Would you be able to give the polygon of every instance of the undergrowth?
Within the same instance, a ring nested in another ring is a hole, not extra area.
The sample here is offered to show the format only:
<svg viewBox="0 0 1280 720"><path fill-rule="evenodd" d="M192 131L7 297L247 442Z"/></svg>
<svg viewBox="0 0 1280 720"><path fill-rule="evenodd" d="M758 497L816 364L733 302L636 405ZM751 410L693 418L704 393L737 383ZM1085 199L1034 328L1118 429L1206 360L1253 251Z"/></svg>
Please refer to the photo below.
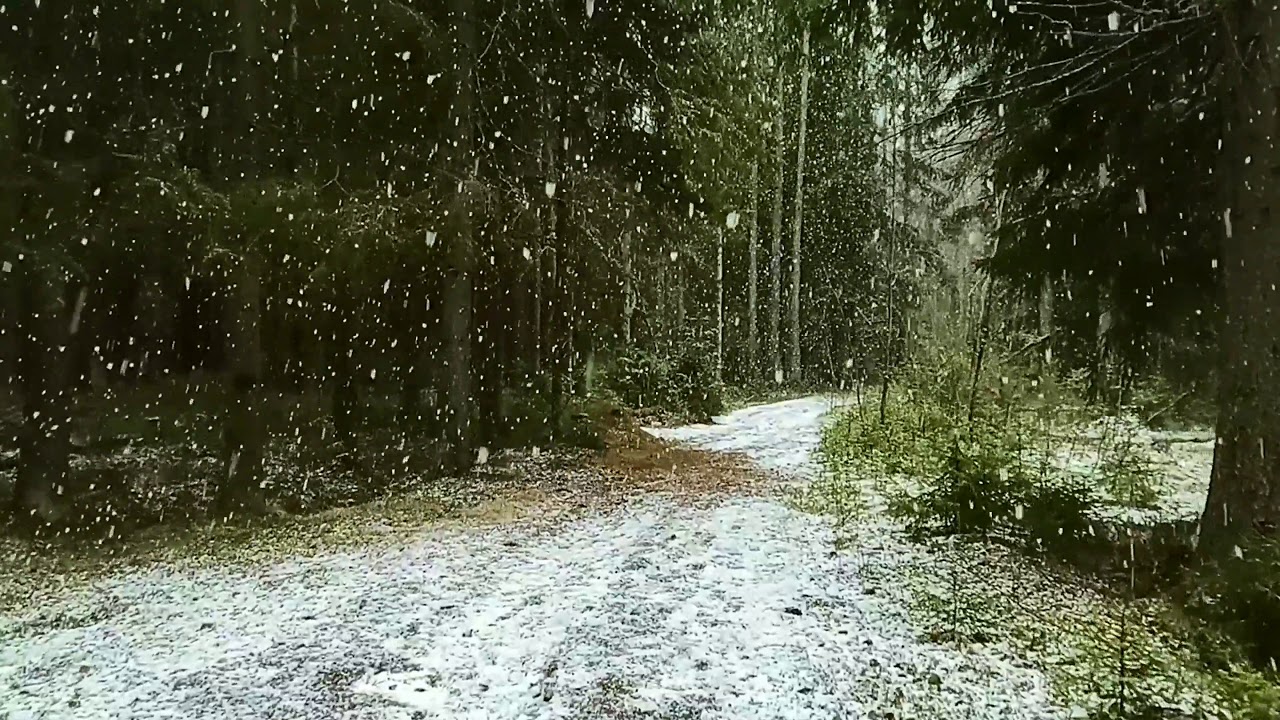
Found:
<svg viewBox="0 0 1280 720"><path fill-rule="evenodd" d="M1239 556L1199 568L1187 578L1185 585L1188 592L1184 604L1190 614L1226 631L1234 637L1246 639L1246 651L1255 665L1276 671L1280 661L1280 538L1257 536L1240 548ZM1206 654L1209 664L1217 662L1212 654Z"/></svg>
<svg viewBox="0 0 1280 720"><path fill-rule="evenodd" d="M826 472L814 486L808 506L832 513L845 534L856 531L857 520L877 506L897 518L913 538L932 550L978 559L973 567L917 568L935 577L909 593L911 603L936 641L985 643L1000 637L1044 656L1064 696L1083 699L1087 717L1126 720L1169 717L1262 720L1280 718L1280 688L1274 673L1280 628L1280 543L1255 543L1233 562L1191 576L1185 603L1170 603L1168 592L1141 600L1136 593L1139 572L1154 572L1161 559L1143 556L1160 552L1187 561L1172 549L1152 550L1154 529L1137 525L1129 511L1155 508L1160 500L1156 470L1124 421L1089 416L1062 385L1049 389L1006 379L1013 374L996 371L990 381L979 385L972 410L952 384L908 376L881 410L874 398L840 412L825 430L820 449ZM1050 607L1032 608L1021 576L997 595L982 561L994 542L1029 557L1069 562L1041 592L1050 596L1080 582L1079 569L1105 570L1103 592L1085 605L1049 602ZM1107 617L1079 618L1080 613L1099 606ZM1185 579L1185 568L1171 573L1176 582Z"/></svg>
<svg viewBox="0 0 1280 720"><path fill-rule="evenodd" d="M604 372L604 385L623 405L636 410L659 410L681 421L706 422L725 409L723 384L717 379L714 364L714 352L709 350L706 343L690 339L669 349L657 350L633 349L616 356Z"/></svg>

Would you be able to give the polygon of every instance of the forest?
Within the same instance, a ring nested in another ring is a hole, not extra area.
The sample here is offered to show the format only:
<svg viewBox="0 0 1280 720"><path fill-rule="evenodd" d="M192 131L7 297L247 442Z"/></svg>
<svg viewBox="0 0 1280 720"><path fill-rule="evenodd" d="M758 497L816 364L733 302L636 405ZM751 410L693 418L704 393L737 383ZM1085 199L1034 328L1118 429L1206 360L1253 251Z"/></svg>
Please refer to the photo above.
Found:
<svg viewBox="0 0 1280 720"><path fill-rule="evenodd" d="M1255 0L439 0L13 0L0 3L0 717L475 718L1280 718L1280 455L1280 251L1271 209L1280 199L1280 7Z"/></svg>

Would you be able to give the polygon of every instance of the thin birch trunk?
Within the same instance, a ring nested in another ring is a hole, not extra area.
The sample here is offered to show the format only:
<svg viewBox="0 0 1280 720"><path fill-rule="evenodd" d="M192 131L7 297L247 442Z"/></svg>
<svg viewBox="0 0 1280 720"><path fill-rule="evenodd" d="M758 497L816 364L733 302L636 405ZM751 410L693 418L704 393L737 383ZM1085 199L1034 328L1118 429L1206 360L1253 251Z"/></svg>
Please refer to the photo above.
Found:
<svg viewBox="0 0 1280 720"><path fill-rule="evenodd" d="M750 384L757 380L759 367L758 304L758 162L753 162L751 176L750 225L748 256L748 266L747 353L747 363L746 380Z"/></svg>
<svg viewBox="0 0 1280 720"><path fill-rule="evenodd" d="M801 62L801 88L798 129L795 208L792 245L790 327L789 380L794 383L801 380L800 310L801 290L801 252L804 197L804 180L809 74L810 30L807 23L803 32Z"/></svg>
<svg viewBox="0 0 1280 720"><path fill-rule="evenodd" d="M772 241L770 263L769 346L771 367L774 383L782 383L782 360L780 330L781 289L782 223L783 218L784 150L785 137L783 126L783 117L785 78L781 61L779 61L774 126L776 177L774 191L774 203L772 223Z"/></svg>

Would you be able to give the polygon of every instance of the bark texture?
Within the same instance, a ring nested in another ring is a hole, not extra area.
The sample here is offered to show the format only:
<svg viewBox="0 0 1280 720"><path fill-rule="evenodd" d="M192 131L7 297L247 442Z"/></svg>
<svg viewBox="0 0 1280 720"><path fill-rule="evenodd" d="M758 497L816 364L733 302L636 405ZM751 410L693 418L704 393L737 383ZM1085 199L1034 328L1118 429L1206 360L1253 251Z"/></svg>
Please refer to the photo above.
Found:
<svg viewBox="0 0 1280 720"><path fill-rule="evenodd" d="M473 142L474 110L473 68L476 44L472 0L451 0L449 6L454 32L455 71L454 84L456 91L452 110L453 114L454 172L459 179L457 199L454 216L454 236L449 247L446 286L443 305L448 335L447 365L449 374L447 401L449 413L448 436L452 452L452 470L465 470L472 463L473 443L472 423L474 415L472 364L473 285L475 272L474 229L471 192L475 181Z"/></svg>
<svg viewBox="0 0 1280 720"><path fill-rule="evenodd" d="M1242 535L1251 530L1272 534L1280 522L1280 359L1280 244L1276 237L1276 214L1280 212L1280 155L1277 105L1280 100L1280 6L1271 1L1236 0L1226 8L1226 79L1224 153L1227 169L1221 252L1224 314L1220 337L1221 361L1217 442L1210 488L1202 522L1202 541L1209 554L1228 554Z"/></svg>
<svg viewBox="0 0 1280 720"><path fill-rule="evenodd" d="M750 225L748 251L747 324L747 358L746 379L749 384L757 380L759 369L758 306L758 183L759 162L753 162L751 175L750 200Z"/></svg>
<svg viewBox="0 0 1280 720"><path fill-rule="evenodd" d="M265 450L266 430L261 405L263 358L261 342L261 264L257 256L256 240L237 229L241 235L235 239L237 256L227 273L224 325L227 335L226 401L223 434L223 475L217 489L216 506L222 516L262 509L262 462ZM233 82L228 83L231 132L227 140L233 150L224 167L227 182L258 178L264 156L262 129L268 103L266 56L262 33L263 14L260 0L236 0L233 11L237 49Z"/></svg>
<svg viewBox="0 0 1280 720"><path fill-rule="evenodd" d="M37 265L33 262L22 270L19 289L21 324L20 374L22 378L23 422L20 444L20 460L14 494L15 514L45 524L58 520L67 494L71 427L69 367L70 315L67 304L65 275L57 268Z"/></svg>

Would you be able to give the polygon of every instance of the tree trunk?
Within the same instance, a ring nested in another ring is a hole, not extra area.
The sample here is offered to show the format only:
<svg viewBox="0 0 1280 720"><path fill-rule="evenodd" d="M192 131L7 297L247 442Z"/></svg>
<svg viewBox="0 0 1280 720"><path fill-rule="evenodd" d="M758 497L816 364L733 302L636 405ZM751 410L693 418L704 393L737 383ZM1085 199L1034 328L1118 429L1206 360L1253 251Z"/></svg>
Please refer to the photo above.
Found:
<svg viewBox="0 0 1280 720"><path fill-rule="evenodd" d="M790 346L788 374L791 382L798 382L801 378L800 312L801 288L801 251L804 198L804 176L809 76L810 30L807 23L803 31L801 65L801 88L797 148L795 212L794 216L791 271Z"/></svg>
<svg viewBox="0 0 1280 720"><path fill-rule="evenodd" d="M632 244L632 232L628 229L623 232L621 242L623 269L623 345L625 349L630 349L633 341L633 317L636 305Z"/></svg>
<svg viewBox="0 0 1280 720"><path fill-rule="evenodd" d="M0 291L3 295L3 302L0 306L0 393L7 392L9 385L18 379L17 366L20 362L19 344L21 320L18 316L17 288L11 278L0 281ZM13 95L13 84L0 82L0 177L8 177L14 174L15 161L22 149L19 127L20 113ZM0 188L0 247L6 250L19 237L19 221L23 195L21 190L14 188ZM8 73L7 59L0 53L0 73Z"/></svg>
<svg viewBox="0 0 1280 720"><path fill-rule="evenodd" d="M23 425L20 446L20 462L15 484L14 503L15 514L43 524L59 519L68 479L70 442L70 387L68 373L68 348L70 337L70 314L66 312L66 279L60 268L40 267L34 259L23 263L20 279L21 347L19 361L19 373L23 382Z"/></svg>
<svg viewBox="0 0 1280 720"><path fill-rule="evenodd" d="M783 126L783 117L785 78L781 61L779 59L775 117L774 120L776 177L774 191L774 203L772 223L772 241L770 261L770 298L769 302L770 324L769 344L771 367L774 383L780 383L782 379L782 359L780 331L782 231L783 209L784 163L784 148L785 138Z"/></svg>
<svg viewBox="0 0 1280 720"><path fill-rule="evenodd" d="M885 273L887 286L886 294L885 325L882 349L879 406L879 421L882 426L887 421L887 408L893 352L894 327L894 310L896 279L896 251L897 219L895 206L897 202L898 176L896 140L893 140L888 150L889 185L886 206L888 220L885 235L888 246L888 254ZM888 136L893 137L896 110L891 106L888 110L885 132Z"/></svg>
<svg viewBox="0 0 1280 720"><path fill-rule="evenodd" d="M398 415L398 424L407 430L417 427L421 424L422 417L421 406L421 394L422 387L420 366L422 359L419 340L414 337L406 348L404 361L405 365L402 371Z"/></svg>
<svg viewBox="0 0 1280 720"><path fill-rule="evenodd" d="M1050 372L1053 360L1054 310L1055 291L1052 276L1046 274L1043 279L1038 306L1038 332L1044 343L1044 348L1037 361L1040 365L1042 375Z"/></svg>
<svg viewBox="0 0 1280 720"><path fill-rule="evenodd" d="M1271 534L1280 526L1280 393L1280 311L1280 244L1276 243L1274 217L1280 210L1280 151L1280 4L1234 0L1227 9L1226 57L1227 98L1224 144L1226 203L1221 251L1224 310L1220 339L1221 363L1216 446L1210 486L1202 523L1202 545L1210 555L1227 555L1250 529Z"/></svg>
<svg viewBox="0 0 1280 720"><path fill-rule="evenodd" d="M1086 390L1086 400L1090 404L1105 400L1105 394L1110 382L1109 375L1112 318L1110 294L1105 287L1099 286L1095 295L1095 316L1097 320L1094 341L1091 350L1088 386Z"/></svg>
<svg viewBox="0 0 1280 720"><path fill-rule="evenodd" d="M261 312L261 269L254 238L242 236L238 238L238 258L228 272L228 293L226 299L227 365L228 371L224 425L223 475L217 490L217 511L225 517L238 512L261 509L265 504L261 498L261 478L265 439L265 427L261 407L262 353L260 332ZM237 0L233 9L236 32L235 76L229 100L232 131L227 139L235 149L233 161L224 167L227 182L250 182L258 177L264 149L261 129L265 118L267 84L259 0Z"/></svg>
<svg viewBox="0 0 1280 720"><path fill-rule="evenodd" d="M473 125L473 104L472 69L474 64L475 34L471 0L449 0L454 30L454 77L455 95L452 109L454 150L453 169L460 183L453 214L454 234L449 250L443 311L447 320L448 342L447 364L450 375L447 396L449 412L448 437L452 452L452 470L459 472L469 467L472 461L472 421L473 417L472 376L472 348L473 282L475 267L471 192L474 181Z"/></svg>
<svg viewBox="0 0 1280 720"><path fill-rule="evenodd" d="M669 287L667 258L662 257L657 264L656 269L657 281L656 306L652 315L657 338L661 340L667 337L669 330Z"/></svg>
<svg viewBox="0 0 1280 720"><path fill-rule="evenodd" d="M405 291L405 320L406 328L400 372L400 393L398 413L398 422L405 430L420 427L422 423L422 407L421 402L424 368L426 364L424 328L427 312L427 301L419 277L425 275L425 268L419 266L408 281Z"/></svg>
<svg viewBox="0 0 1280 720"><path fill-rule="evenodd" d="M478 372L474 393L480 432L475 442L491 446L502 438L504 431L502 419L502 395L506 380L503 370L506 365L504 354L503 338L505 334L500 328L513 327L514 323L507 322L504 310L510 306L511 297L502 293L493 280L503 272L500 263L487 281L474 291L476 339L473 344L480 357L478 361L473 358L473 366Z"/></svg>
<svg viewBox="0 0 1280 720"><path fill-rule="evenodd" d="M564 196L567 192L560 170L558 145L561 141L561 120L558 114L562 109L557 92L553 92L547 104L547 113L543 147L545 179L545 191L548 201L542 227L543 252L540 256L540 272L544 272L546 303L543 366L549 375L548 386L550 419L553 440L558 438L565 401L564 380L566 347L561 338L561 332L568 319L561 267L560 239L564 214Z"/></svg>
<svg viewBox="0 0 1280 720"><path fill-rule="evenodd" d="M758 168L759 162L752 163L750 206L750 227L748 253L748 260L747 359L746 382L753 385L757 380L759 368L758 309Z"/></svg>
<svg viewBox="0 0 1280 720"><path fill-rule="evenodd" d="M224 478L218 489L217 510L224 517L246 512L260 512L265 504L260 497L266 427L260 404L262 373L262 346L260 333L261 295L258 260L254 251L249 249L242 252L234 268L230 271L226 326L228 330L229 383L224 431Z"/></svg>
<svg viewBox="0 0 1280 720"><path fill-rule="evenodd" d="M344 304L353 300L350 280L340 282L334 297L331 312L332 323L330 339L330 367L332 376L331 417L336 439L343 443L352 443L358 423L357 413L358 396L354 375L353 336L356 325L353 318L357 314Z"/></svg>
<svg viewBox="0 0 1280 720"><path fill-rule="evenodd" d="M988 344L991 309L995 284L995 279L989 273L985 280L976 333L970 386L969 391L967 417L969 433L973 433L979 385ZM1004 194L999 194L996 199L994 232L995 240L988 257L994 256L998 252L1003 219Z"/></svg>
<svg viewBox="0 0 1280 720"><path fill-rule="evenodd" d="M723 376L724 344L724 234L724 228L718 226L717 233L717 273L716 277L717 287L717 335L715 376L717 382L722 382Z"/></svg>
<svg viewBox="0 0 1280 720"><path fill-rule="evenodd" d="M675 328L678 338L683 339L685 334L687 313L686 306L686 290L687 280L685 274L686 257L684 244L680 243L676 255L676 259L674 263L675 281Z"/></svg>
<svg viewBox="0 0 1280 720"><path fill-rule="evenodd" d="M540 377L542 372L543 360L544 333L543 306L544 301L543 282L543 255L545 248L545 243L540 243L533 255L532 319L533 329L533 369L535 376Z"/></svg>

